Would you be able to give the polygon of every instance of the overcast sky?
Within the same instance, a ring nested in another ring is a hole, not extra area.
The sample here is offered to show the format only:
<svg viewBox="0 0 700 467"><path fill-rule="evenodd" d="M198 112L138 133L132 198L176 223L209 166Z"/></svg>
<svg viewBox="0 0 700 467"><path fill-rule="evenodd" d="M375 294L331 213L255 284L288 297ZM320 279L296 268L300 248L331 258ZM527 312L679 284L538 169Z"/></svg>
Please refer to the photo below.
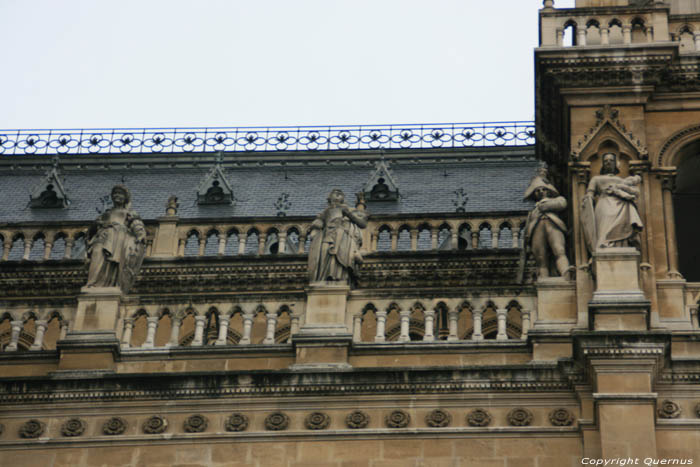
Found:
<svg viewBox="0 0 700 467"><path fill-rule="evenodd" d="M3 71L0 75L0 128L63 128L357 124L463 122L533 120L533 49L537 44L537 16L542 0L113 0L0 0L0 41L3 51ZM573 7L573 0L556 0L556 7Z"/></svg>

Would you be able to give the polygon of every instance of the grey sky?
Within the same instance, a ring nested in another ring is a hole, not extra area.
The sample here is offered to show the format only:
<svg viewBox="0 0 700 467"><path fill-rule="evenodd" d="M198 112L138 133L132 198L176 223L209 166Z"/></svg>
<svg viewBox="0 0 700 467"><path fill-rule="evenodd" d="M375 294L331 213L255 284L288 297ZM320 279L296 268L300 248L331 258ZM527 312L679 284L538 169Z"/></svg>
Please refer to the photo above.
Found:
<svg viewBox="0 0 700 467"><path fill-rule="evenodd" d="M240 1L126 0L112 1L0 0L0 41L3 45L3 72L0 76L0 128L41 128L357 124L529 120L533 118L533 50L537 42L537 13L542 0L298 0ZM556 7L573 7L573 0L556 0Z"/></svg>

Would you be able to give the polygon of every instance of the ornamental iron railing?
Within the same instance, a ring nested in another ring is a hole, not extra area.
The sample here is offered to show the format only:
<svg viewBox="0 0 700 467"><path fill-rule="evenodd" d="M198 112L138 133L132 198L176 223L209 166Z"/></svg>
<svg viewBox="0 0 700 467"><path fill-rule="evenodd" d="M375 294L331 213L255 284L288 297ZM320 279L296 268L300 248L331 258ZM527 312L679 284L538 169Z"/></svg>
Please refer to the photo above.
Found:
<svg viewBox="0 0 700 467"><path fill-rule="evenodd" d="M200 128L100 129L0 130L0 155L110 154L139 153L196 153L219 152L366 150L371 149L412 149L516 146L526 146L535 144L535 125L529 121L475 123L335 126L224 127Z"/></svg>

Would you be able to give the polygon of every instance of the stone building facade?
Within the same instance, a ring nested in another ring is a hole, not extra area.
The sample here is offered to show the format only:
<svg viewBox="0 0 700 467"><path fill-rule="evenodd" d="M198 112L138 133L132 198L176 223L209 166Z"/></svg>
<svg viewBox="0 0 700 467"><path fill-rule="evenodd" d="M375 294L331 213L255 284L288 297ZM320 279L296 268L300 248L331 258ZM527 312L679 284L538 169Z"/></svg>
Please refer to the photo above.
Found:
<svg viewBox="0 0 700 467"><path fill-rule="evenodd" d="M0 465L92 466L105 465L366 466L574 466L597 459L670 459L677 465L700 464L700 292L698 200L700 196L700 5L697 1L578 0L574 9L558 9L547 0L540 11L540 46L536 50L536 123L371 128L162 130L66 133L17 132L0 136L0 243ZM310 281L308 270L333 259L335 271ZM94 273L98 248L107 256L100 273ZM333 204L332 188L344 191L345 201Z"/></svg>

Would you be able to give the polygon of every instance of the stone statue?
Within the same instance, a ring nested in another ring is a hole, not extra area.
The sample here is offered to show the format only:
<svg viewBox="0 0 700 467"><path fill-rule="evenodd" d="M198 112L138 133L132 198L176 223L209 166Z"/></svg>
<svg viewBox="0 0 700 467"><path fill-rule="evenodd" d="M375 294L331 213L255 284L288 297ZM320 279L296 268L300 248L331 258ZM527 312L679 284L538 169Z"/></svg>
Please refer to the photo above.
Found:
<svg viewBox="0 0 700 467"><path fill-rule="evenodd" d="M547 168L542 168L532 180L524 195L524 199L531 199L537 202L529 214L526 223L524 231L524 252L529 247L535 259L538 278L549 277L550 260L553 256L556 269L560 276L567 278L570 265L565 250L565 239L566 225L556 213L566 210L567 204L566 200L548 180ZM524 266L524 257L520 263Z"/></svg>
<svg viewBox="0 0 700 467"><path fill-rule="evenodd" d="M146 233L144 224L137 214L130 207L130 194L127 188L121 185L116 185L111 192L113 206L100 215L88 231L88 256L89 266L87 287L119 287L123 293L127 293L137 276L145 253L145 245Z"/></svg>
<svg viewBox="0 0 700 467"><path fill-rule="evenodd" d="M591 253L599 248L614 247L638 247L638 233L642 230L643 225L635 203L640 192L637 187L641 182L641 177L635 176L624 178L618 176L619 170L617 156L611 152L603 155L600 175L593 177L590 181L582 203L581 219L587 247Z"/></svg>
<svg viewBox="0 0 700 467"><path fill-rule="evenodd" d="M311 242L308 259L308 266L310 282L325 281L341 281L348 282L357 264L363 260L359 250L362 244L361 229L365 228L367 224L368 213L360 206L353 210L346 204L343 192L338 189L333 189L328 197L328 207L316 217L311 227Z"/></svg>

